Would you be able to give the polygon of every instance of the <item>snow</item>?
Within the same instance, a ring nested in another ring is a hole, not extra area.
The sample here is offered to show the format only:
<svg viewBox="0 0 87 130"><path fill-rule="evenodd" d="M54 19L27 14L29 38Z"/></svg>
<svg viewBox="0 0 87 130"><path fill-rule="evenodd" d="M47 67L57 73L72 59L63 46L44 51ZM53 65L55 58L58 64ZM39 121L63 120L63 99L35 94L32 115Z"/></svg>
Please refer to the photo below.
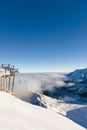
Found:
<svg viewBox="0 0 87 130"><path fill-rule="evenodd" d="M79 81L83 79L87 79L87 67L86 69L82 69L76 70L75 71L68 74L72 80L76 81L75 82Z"/></svg>
<svg viewBox="0 0 87 130"><path fill-rule="evenodd" d="M75 71L68 74L67 75L70 81L74 83L72 86L73 87L68 88L72 91L74 91L78 94L82 95L83 96L87 96L87 67L86 69L82 69L76 70Z"/></svg>
<svg viewBox="0 0 87 130"><path fill-rule="evenodd" d="M85 98L81 96L81 97L77 94L84 95L82 96L87 95L87 73L87 69L83 69L81 70L77 70L69 74L51 73L43 73L19 74L16 75L16 78L14 92L16 92L17 97L18 97L29 103L30 103L44 107L50 110L60 114L66 116L75 122L84 127L87 128L87 118L86 113L87 103L87 96ZM43 91L47 91L49 90L54 96L48 95L44 95ZM56 100L55 97L55 93L54 89L56 86L58 93L56 94L58 98ZM58 88L63 88L63 86L67 88L65 89L59 89L58 91ZM84 114L84 110L85 112L85 117ZM60 93L60 97L59 95Z"/></svg>
<svg viewBox="0 0 87 130"><path fill-rule="evenodd" d="M39 99L42 104L44 104L44 105L46 108L54 111L61 114L62 115L63 115L69 118L70 119L71 119L75 122L84 127L87 128L87 102L85 105L83 101L81 103L81 99L77 96L73 97L75 98L72 97L72 98L68 96L65 96L65 97L61 99L60 97L60 99L56 99L40 94L40 95ZM80 99L80 103L79 101Z"/></svg>
<svg viewBox="0 0 87 130"><path fill-rule="evenodd" d="M68 117L77 123L85 127L86 129L87 127L87 106L79 108L78 108L67 112L67 117ZM76 118L76 116L77 116L77 117Z"/></svg>
<svg viewBox="0 0 87 130"><path fill-rule="evenodd" d="M27 103L9 94L4 92L0 92L0 129L3 130L84 130L86 129L78 125L69 119L51 110L42 108L37 106L35 106L29 103Z"/></svg>

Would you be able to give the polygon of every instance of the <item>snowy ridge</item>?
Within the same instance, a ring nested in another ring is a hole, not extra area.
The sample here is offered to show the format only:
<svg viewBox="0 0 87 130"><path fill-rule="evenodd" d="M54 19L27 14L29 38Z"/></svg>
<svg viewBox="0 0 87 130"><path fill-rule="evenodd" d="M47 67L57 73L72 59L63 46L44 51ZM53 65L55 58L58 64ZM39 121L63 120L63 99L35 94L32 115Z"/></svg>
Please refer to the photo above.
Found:
<svg viewBox="0 0 87 130"><path fill-rule="evenodd" d="M69 119L65 117L50 110L45 109L40 107L34 106L28 103L24 102L9 94L2 92L0 92L0 129L3 130L54 130L52 129L57 130L84 130L86 129L82 127L73 122Z"/></svg>
<svg viewBox="0 0 87 130"><path fill-rule="evenodd" d="M76 93L81 95L85 97L86 95L87 97L87 68L85 69L76 70L73 72L68 74L68 76L71 83L72 81L74 85L71 85L73 86L68 89L75 92L76 92Z"/></svg>
<svg viewBox="0 0 87 130"><path fill-rule="evenodd" d="M75 82L79 82L86 79L87 81L87 67L86 69L82 69L76 70L75 71L68 74L69 77Z"/></svg>

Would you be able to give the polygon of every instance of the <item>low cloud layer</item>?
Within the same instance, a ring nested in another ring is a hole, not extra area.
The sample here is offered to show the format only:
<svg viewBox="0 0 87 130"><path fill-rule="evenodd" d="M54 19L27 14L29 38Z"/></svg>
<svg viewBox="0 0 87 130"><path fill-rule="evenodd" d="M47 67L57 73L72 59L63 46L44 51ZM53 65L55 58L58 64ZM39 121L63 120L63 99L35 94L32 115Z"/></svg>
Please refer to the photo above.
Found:
<svg viewBox="0 0 87 130"><path fill-rule="evenodd" d="M41 93L46 90L52 91L51 90L55 87L64 87L62 86L66 87L64 86L68 87L70 85L64 82L65 81L67 80L67 77L62 74L54 73L40 73L36 74L38 73L34 74L34 73L32 74L20 74L16 75L16 78L14 90L16 92L17 96L21 98L26 97L27 97L33 93Z"/></svg>

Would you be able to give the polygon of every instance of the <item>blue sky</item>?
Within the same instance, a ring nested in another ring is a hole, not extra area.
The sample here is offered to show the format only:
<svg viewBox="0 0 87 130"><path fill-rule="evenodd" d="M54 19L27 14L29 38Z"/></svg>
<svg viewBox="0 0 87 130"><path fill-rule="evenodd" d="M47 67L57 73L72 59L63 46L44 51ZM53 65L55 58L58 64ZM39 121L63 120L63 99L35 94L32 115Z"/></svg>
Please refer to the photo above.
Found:
<svg viewBox="0 0 87 130"><path fill-rule="evenodd" d="M71 71L78 68L83 68L87 67L87 1L85 0L31 0L2 0L4 1L0 1L0 64L5 63L9 64L8 63L14 64L19 68L21 72L64 72Z"/></svg>

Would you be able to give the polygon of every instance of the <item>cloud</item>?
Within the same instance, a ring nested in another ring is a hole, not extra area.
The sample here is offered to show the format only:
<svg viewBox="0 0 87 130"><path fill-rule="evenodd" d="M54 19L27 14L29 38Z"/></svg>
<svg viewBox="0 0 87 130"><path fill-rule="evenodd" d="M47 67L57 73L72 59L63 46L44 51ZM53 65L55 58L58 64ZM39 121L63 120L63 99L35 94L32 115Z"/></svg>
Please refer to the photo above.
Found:
<svg viewBox="0 0 87 130"><path fill-rule="evenodd" d="M54 73L34 73L36 74L32 73L34 74L17 74L16 77L15 85L14 90L16 92L17 96L21 98L28 97L30 97L28 96L32 94L30 93L43 93L43 91L47 90L51 91L54 87L59 87L68 86L68 84L63 81L67 80L67 77L62 74Z"/></svg>

